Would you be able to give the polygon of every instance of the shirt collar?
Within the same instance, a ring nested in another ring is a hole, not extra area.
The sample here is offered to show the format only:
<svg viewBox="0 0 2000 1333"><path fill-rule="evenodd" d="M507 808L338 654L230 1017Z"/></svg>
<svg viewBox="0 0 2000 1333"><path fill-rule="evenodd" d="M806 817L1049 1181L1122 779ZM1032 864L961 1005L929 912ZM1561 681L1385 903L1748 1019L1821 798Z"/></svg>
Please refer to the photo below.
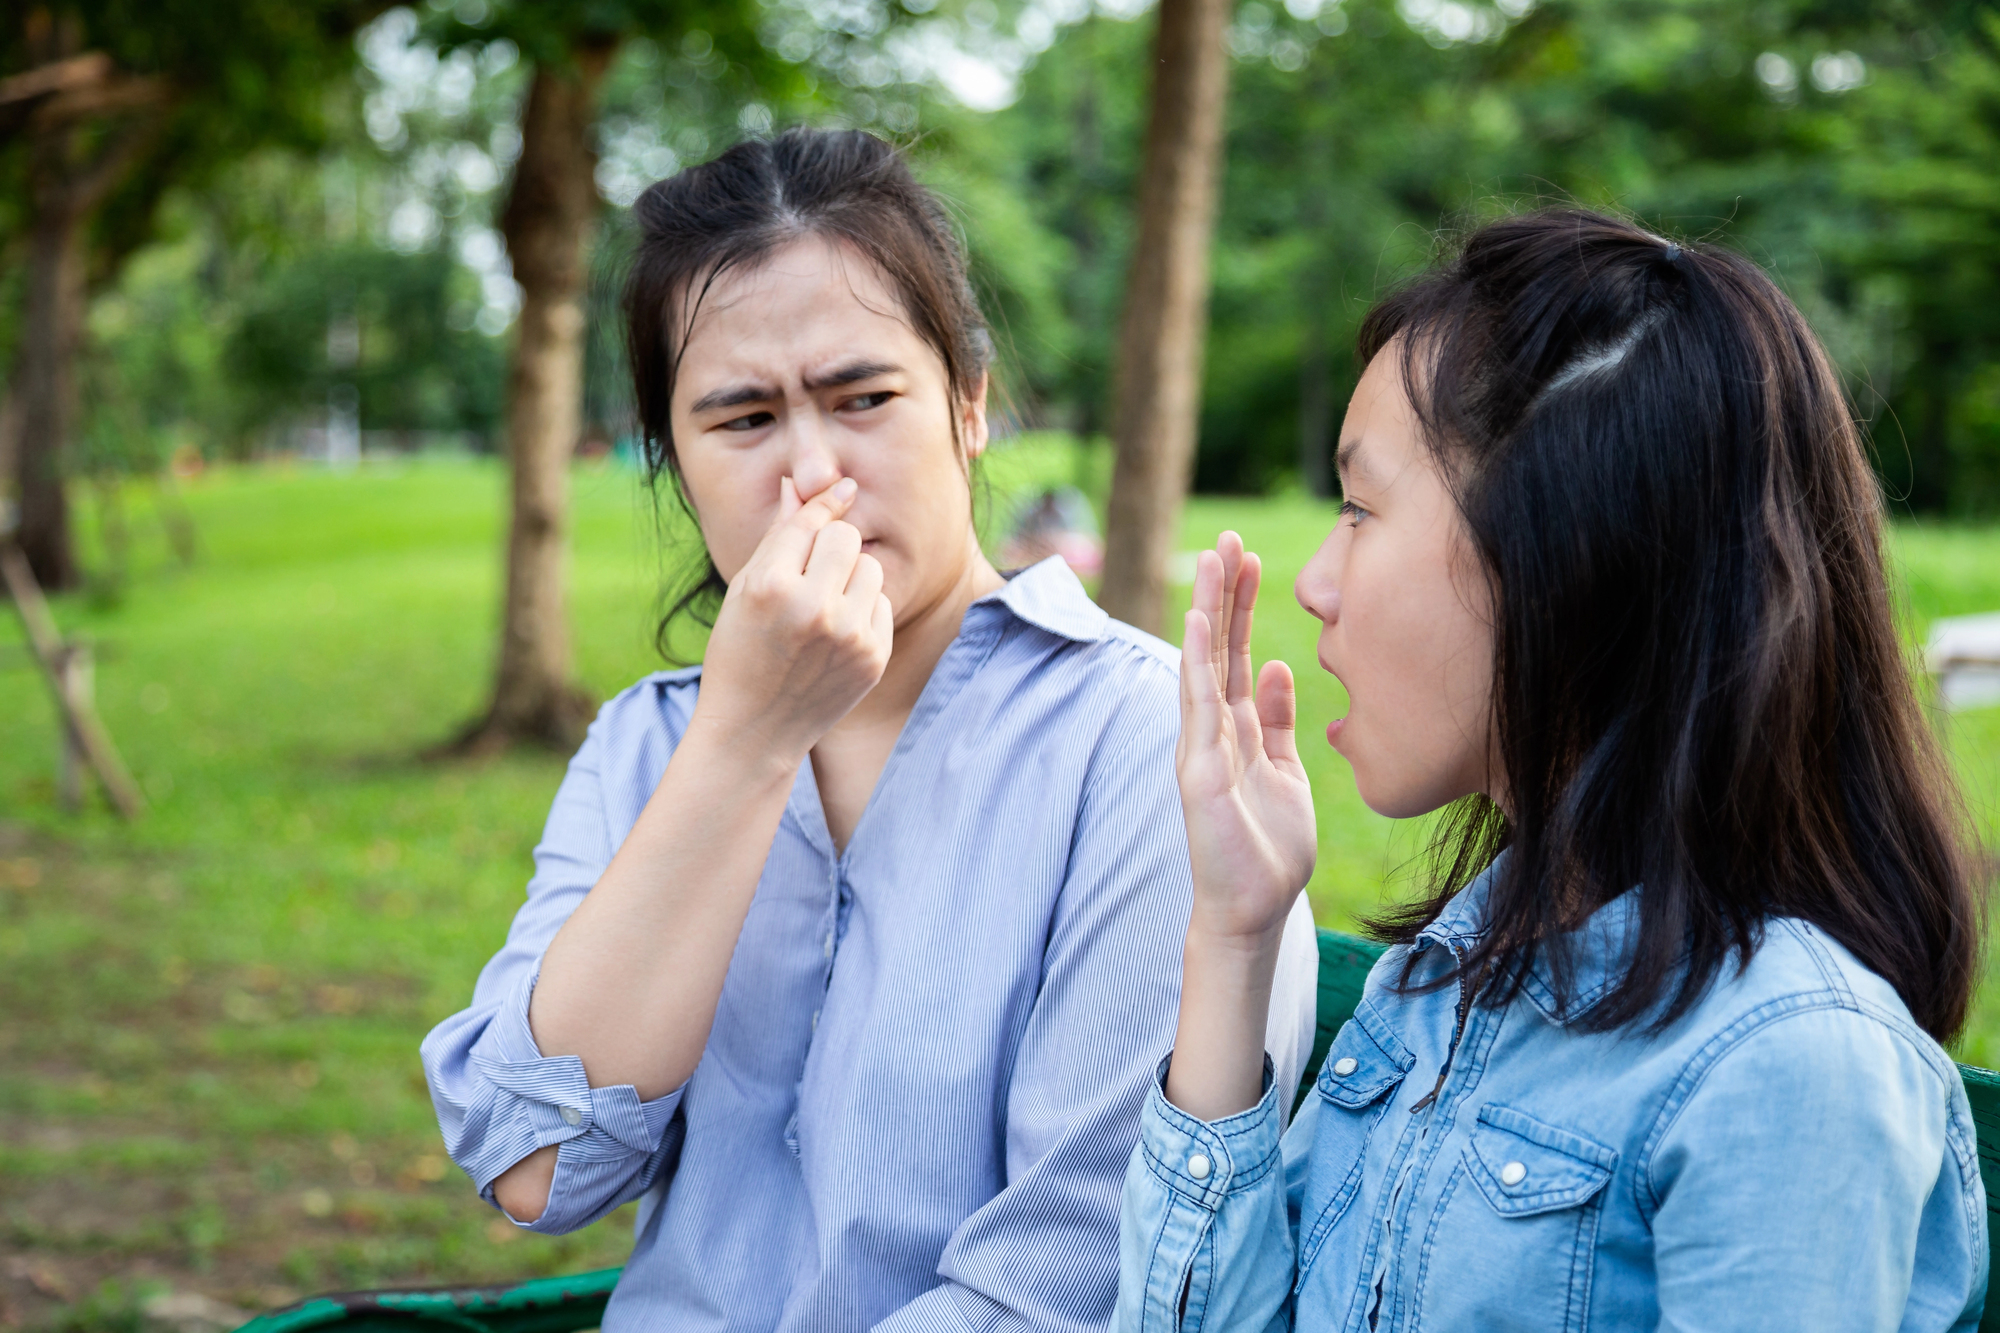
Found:
<svg viewBox="0 0 2000 1333"><path fill-rule="evenodd" d="M1594 1008L1627 973L1639 929L1639 890L1634 888L1607 903L1567 937L1570 967L1569 1005L1558 1005L1556 979L1549 949L1539 949L1521 991L1550 1021L1565 1024L1578 1020ZM1490 866L1459 892L1418 936L1419 948L1426 942L1445 945L1458 955L1481 939L1487 931L1486 912L1493 876L1501 869L1510 853L1503 850Z"/></svg>
<svg viewBox="0 0 2000 1333"><path fill-rule="evenodd" d="M1072 570L1060 555L1052 555L1036 564L1008 575L1005 585L972 604L975 612L984 607L1003 608L1016 618L1057 636L1079 642L1091 642L1103 638L1110 619L1107 613L1092 601Z"/></svg>

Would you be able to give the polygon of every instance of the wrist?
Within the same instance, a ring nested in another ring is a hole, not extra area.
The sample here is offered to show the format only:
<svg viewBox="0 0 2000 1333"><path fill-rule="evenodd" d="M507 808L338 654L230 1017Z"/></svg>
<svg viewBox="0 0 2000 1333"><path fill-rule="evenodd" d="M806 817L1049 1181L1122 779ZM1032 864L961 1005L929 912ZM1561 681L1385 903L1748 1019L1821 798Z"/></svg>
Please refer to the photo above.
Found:
<svg viewBox="0 0 2000 1333"><path fill-rule="evenodd" d="M1192 913L1184 947L1184 962L1200 961L1223 973L1262 971L1267 975L1275 969L1276 960L1281 947L1288 913L1280 915L1273 923L1244 927L1241 923L1217 920L1205 913L1198 901Z"/></svg>
<svg viewBox="0 0 2000 1333"><path fill-rule="evenodd" d="M713 783L728 785L733 777L745 787L781 785L788 789L811 746L782 743L761 727L715 716L713 711L705 712L699 701L675 752L674 761L689 760Z"/></svg>

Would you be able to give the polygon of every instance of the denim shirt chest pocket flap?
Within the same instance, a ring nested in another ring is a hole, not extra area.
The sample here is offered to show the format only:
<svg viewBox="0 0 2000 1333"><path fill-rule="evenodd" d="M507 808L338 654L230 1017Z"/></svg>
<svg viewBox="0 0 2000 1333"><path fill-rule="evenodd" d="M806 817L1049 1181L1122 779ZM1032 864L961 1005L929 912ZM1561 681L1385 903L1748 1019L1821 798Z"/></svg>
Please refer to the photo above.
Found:
<svg viewBox="0 0 2000 1333"><path fill-rule="evenodd" d="M1550 1211L1581 1206L1593 1198L1613 1176L1619 1153L1587 1137L1552 1126L1504 1105L1490 1103L1480 1109L1463 1158L1469 1174L1492 1208L1504 1217L1527 1217Z"/></svg>
<svg viewBox="0 0 2000 1333"><path fill-rule="evenodd" d="M1327 1101L1348 1110L1362 1110L1375 1102L1404 1079L1416 1058L1393 1033L1361 1009L1341 1028L1328 1052L1316 1084L1316 1093Z"/></svg>

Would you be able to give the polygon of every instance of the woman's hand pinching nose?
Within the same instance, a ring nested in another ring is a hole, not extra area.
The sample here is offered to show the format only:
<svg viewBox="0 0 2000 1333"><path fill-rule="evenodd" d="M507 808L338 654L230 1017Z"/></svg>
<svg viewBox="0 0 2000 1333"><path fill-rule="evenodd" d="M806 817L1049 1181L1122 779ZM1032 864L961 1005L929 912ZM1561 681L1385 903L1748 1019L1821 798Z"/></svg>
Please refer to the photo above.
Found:
<svg viewBox="0 0 2000 1333"><path fill-rule="evenodd" d="M863 551L860 530L843 520L859 493L854 479L844 478L802 502L789 476L781 479L778 516L745 566L731 580L706 651L697 720L726 728L733 745L768 748L774 761L793 765L881 679L893 645L893 617L879 561Z"/></svg>

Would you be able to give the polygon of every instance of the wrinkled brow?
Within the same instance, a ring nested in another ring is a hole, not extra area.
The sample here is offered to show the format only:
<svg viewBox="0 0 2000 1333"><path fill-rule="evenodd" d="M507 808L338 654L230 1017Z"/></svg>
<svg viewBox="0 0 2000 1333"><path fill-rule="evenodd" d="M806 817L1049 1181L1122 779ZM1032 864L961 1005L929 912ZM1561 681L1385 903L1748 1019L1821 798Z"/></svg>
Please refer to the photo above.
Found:
<svg viewBox="0 0 2000 1333"><path fill-rule="evenodd" d="M806 376L802 381L803 387L811 393L901 372L901 367L878 361L860 360L847 363L824 373ZM738 384L714 390L695 401L688 410L693 414L771 401L783 395L776 387L760 384Z"/></svg>

